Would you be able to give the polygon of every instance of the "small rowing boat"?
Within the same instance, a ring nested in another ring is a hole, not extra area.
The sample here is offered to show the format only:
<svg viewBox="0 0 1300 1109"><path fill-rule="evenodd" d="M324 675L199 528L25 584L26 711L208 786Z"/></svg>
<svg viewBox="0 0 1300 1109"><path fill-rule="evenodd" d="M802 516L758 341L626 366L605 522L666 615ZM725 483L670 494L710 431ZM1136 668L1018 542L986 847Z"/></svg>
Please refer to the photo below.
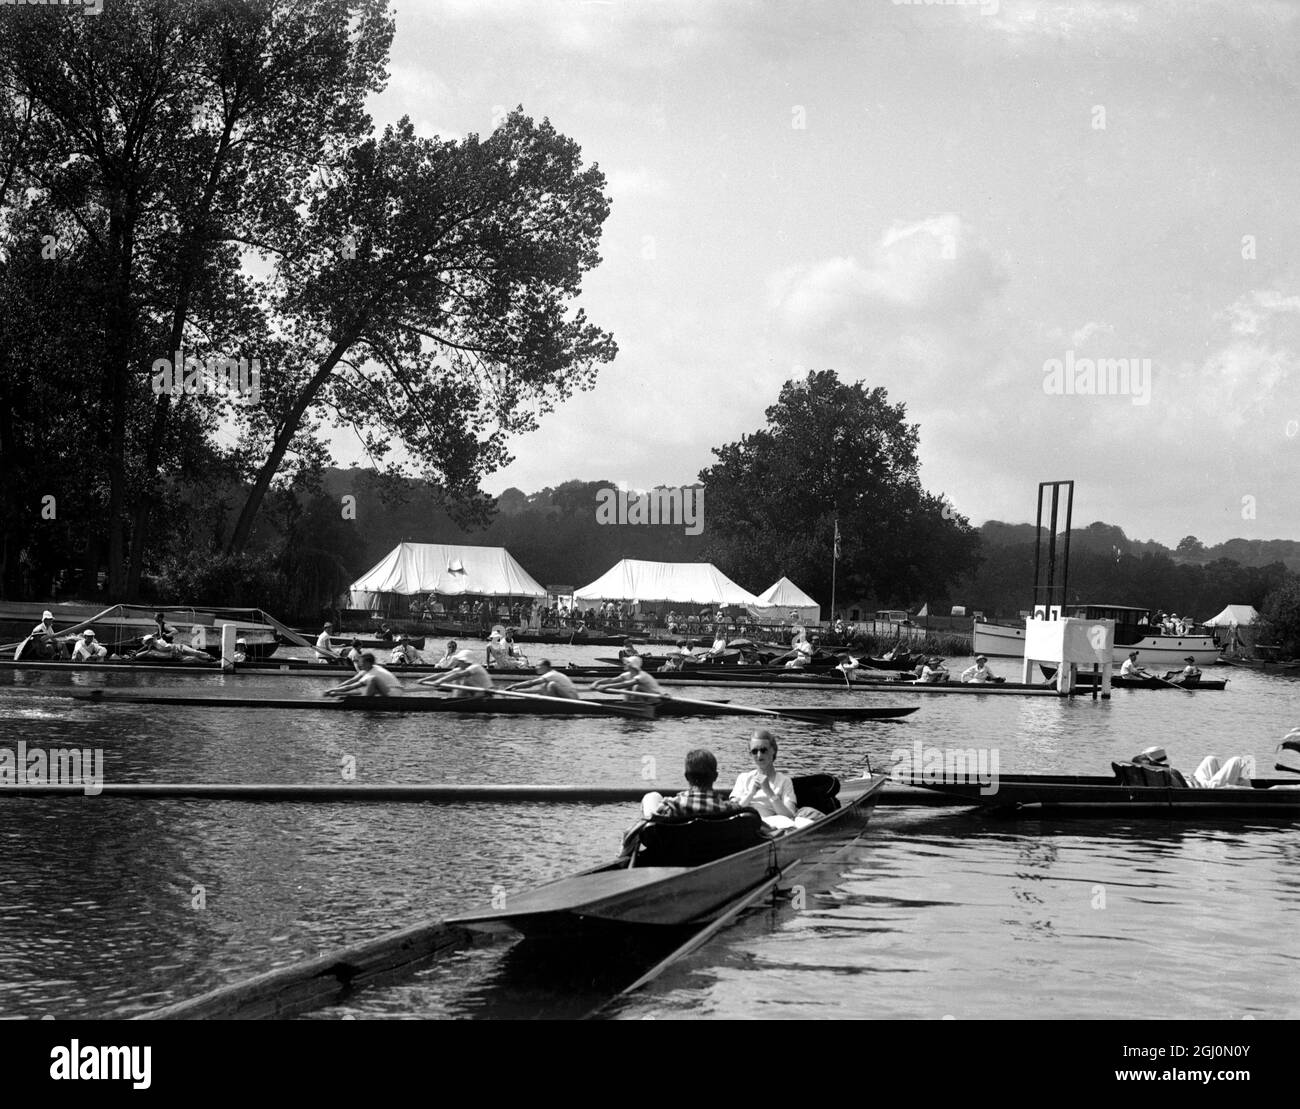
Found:
<svg viewBox="0 0 1300 1109"><path fill-rule="evenodd" d="M1223 691L1226 687L1227 679L1184 678L1176 677L1170 678L1154 677L1136 678L1115 674L1111 679L1112 689L1142 689L1159 690L1174 687L1195 691ZM1076 676L1076 685L1091 687L1100 683L1100 675L1089 671L1079 671ZM1040 670L1048 680L1054 679L1057 672L1056 668L1040 664Z"/></svg>
<svg viewBox="0 0 1300 1109"><path fill-rule="evenodd" d="M402 637L398 636L391 639L383 639L371 637L356 637L358 647L363 650L377 650L390 651L401 643ZM345 635L331 637L331 648L337 651L345 651L353 645L353 638ZM414 637L406 636L404 641L417 650L424 650L427 638L423 636ZM316 638L303 633L299 633L309 638L314 642Z"/></svg>
<svg viewBox="0 0 1300 1109"><path fill-rule="evenodd" d="M283 709L302 711L345 711L419 713L455 713L501 715L606 715L611 707L628 705L620 698L585 699L482 697L447 697L417 694L394 697L362 696L313 699L168 695L118 690L96 690L71 692L71 698L99 703L165 705L181 707ZM828 720L861 720L896 719L917 712L916 706L774 706L760 708L759 713ZM655 704L656 714L662 717L752 715L756 709L724 701L678 700L670 697Z"/></svg>
<svg viewBox="0 0 1300 1109"><path fill-rule="evenodd" d="M828 841L857 836L865 825L887 776L881 775L841 783L828 774L794 778L798 803L820 809L825 815L810 825L769 839L763 835L761 818L751 810L735 814L668 823L652 822L641 830L638 854L517 894L509 894L493 904L447 919L447 925L500 931L510 930L541 937L609 936L618 933L644 934L674 928L697 927L721 918L812 856L811 852Z"/></svg>
<svg viewBox="0 0 1300 1109"><path fill-rule="evenodd" d="M1194 814L1215 818L1227 816L1300 818L1300 782L1281 779L1253 779L1251 787L1183 788L1160 785L1138 785L1121 782L1119 772L1114 777L1055 775L999 775L988 785L974 781L946 782L929 780L929 775L902 776L896 779L902 785L918 787L966 800L982 809L1026 816L1058 815L1067 816L1162 816Z"/></svg>

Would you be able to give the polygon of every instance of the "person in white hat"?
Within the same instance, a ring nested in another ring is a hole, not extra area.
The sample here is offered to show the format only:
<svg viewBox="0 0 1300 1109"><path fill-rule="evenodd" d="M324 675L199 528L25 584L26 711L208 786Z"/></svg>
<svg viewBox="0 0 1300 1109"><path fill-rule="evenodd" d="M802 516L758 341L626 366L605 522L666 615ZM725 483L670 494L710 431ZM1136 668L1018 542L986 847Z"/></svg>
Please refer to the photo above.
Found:
<svg viewBox="0 0 1300 1109"><path fill-rule="evenodd" d="M1170 766L1166 750L1160 746L1152 746L1145 749L1131 760L1135 764L1152 766L1169 770L1188 786L1194 788L1227 788L1238 787L1251 788L1251 774L1253 759L1248 756L1233 756L1225 761L1214 755L1206 756L1188 781Z"/></svg>
<svg viewBox="0 0 1300 1109"><path fill-rule="evenodd" d="M1184 657L1185 667L1180 671L1167 671L1163 680L1177 682L1188 682L1195 683L1201 678L1202 672L1196 665L1194 656L1188 656Z"/></svg>
<svg viewBox="0 0 1300 1109"><path fill-rule="evenodd" d="M401 695L404 691L400 680L384 667L376 663L374 652L366 651L361 654L358 671L354 676L338 686L325 691L325 696L379 696L388 697Z"/></svg>
<svg viewBox="0 0 1300 1109"><path fill-rule="evenodd" d="M459 697L482 696L491 692L493 688L492 677L484 667L473 660L471 653L467 650L461 649L454 658L452 671L441 675L431 675L420 680L418 684L438 687L442 685L464 687L453 690L454 694Z"/></svg>
<svg viewBox="0 0 1300 1109"><path fill-rule="evenodd" d="M993 682L995 679L987 665L987 657L983 655L976 656L974 665L964 670L960 676L961 682L965 684L983 684Z"/></svg>
<svg viewBox="0 0 1300 1109"><path fill-rule="evenodd" d="M85 629L73 648L72 660L76 662L85 661L89 662L104 658L107 654L107 649L96 641L95 633L90 629Z"/></svg>

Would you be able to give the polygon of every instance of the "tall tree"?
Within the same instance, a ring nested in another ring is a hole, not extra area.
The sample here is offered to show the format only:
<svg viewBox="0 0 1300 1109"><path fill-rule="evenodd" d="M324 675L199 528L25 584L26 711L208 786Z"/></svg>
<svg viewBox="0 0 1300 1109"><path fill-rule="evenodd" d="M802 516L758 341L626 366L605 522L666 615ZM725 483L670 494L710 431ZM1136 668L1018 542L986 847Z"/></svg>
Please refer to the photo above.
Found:
<svg viewBox="0 0 1300 1109"><path fill-rule="evenodd" d="M292 226L304 184L315 167L369 130L363 99L381 87L393 23L383 0L214 0L116 0L96 19L49 18L47 11L0 9L0 85L8 89L0 135L26 135L15 176L25 190L36 190L58 234L70 227L85 247L84 263L98 291L92 305L102 393L98 445L108 487L105 510L88 518L106 532L110 590L119 597L134 591L141 571L150 507L160 501L158 480L167 449L192 429L190 419L172 419L173 407L202 408L209 427L223 403L213 396L155 397L149 392L152 362L183 349L198 355L239 353L246 334L261 334L236 245ZM142 421L136 409L143 401L152 413ZM20 130L19 112L30 114Z"/></svg>
<svg viewBox="0 0 1300 1109"><path fill-rule="evenodd" d="M977 563L978 540L965 519L952 511L945 500L922 489L918 474L918 426L906 422L905 406L889 404L885 389L843 384L830 370L810 373L805 380L788 382L766 415L769 426L714 450L719 462L699 473L706 490L705 536L708 556L734 577L768 583L786 574L825 604L830 601L835 524L841 533L837 596L899 604L945 596L950 583Z"/></svg>
<svg viewBox="0 0 1300 1109"><path fill-rule="evenodd" d="M275 315L286 324L299 356L280 365L270 387L271 400L247 413L257 456L264 456L229 543L232 554L244 548L259 508L297 435L327 414L362 431L372 456L383 458L397 441L466 519L484 520L487 501L477 490L480 476L508 463L507 438L536 426L537 417L574 392L593 386L598 366L616 354L615 342L572 307L584 274L600 261L596 247L609 207L599 166L584 167L578 144L516 110L486 139L472 134L460 142L418 138L408 119L350 150L333 185L313 201L309 217L275 256Z"/></svg>

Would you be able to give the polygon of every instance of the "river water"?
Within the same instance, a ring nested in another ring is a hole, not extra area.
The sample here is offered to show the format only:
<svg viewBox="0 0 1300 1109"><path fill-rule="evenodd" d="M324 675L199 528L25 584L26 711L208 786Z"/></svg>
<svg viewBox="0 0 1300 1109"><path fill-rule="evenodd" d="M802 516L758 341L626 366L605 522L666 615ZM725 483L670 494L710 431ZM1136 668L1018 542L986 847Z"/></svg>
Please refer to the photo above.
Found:
<svg viewBox="0 0 1300 1109"><path fill-rule="evenodd" d="M630 1017L1138 1017L1297 1018L1300 1001L1300 828L1286 824L1100 820L1005 823L953 810L879 808L859 840L836 847L798 875L795 893L753 913L610 1013ZM0 797L0 1016L125 1017L345 945L469 907L610 858L635 806L254 803L77 798L45 800ZM678 788L684 752L705 745L718 754L724 788L745 767L746 723L735 718L660 720L403 716L93 704L68 700L73 688L146 687L252 696L309 697L332 682L324 677L35 673L0 672L0 746L102 748L106 782L339 782L344 759L355 759L357 782L571 783ZM1121 691L1108 701L873 693L837 694L870 704L921 704L912 718L824 727L782 722L779 766L789 771L859 772L915 745L990 749L1003 772L1109 773L1109 763L1158 742L1188 771L1206 754L1251 754L1268 774L1277 741L1296 723L1300 686L1291 679L1218 666L1206 675L1232 678L1226 692ZM316 1016L581 1016L645 969L502 942L459 952L397 985L376 987ZM697 691L753 704L816 703L817 691ZM550 648L555 658L588 663L607 649ZM1000 662L994 671L1018 677L1018 664Z"/></svg>

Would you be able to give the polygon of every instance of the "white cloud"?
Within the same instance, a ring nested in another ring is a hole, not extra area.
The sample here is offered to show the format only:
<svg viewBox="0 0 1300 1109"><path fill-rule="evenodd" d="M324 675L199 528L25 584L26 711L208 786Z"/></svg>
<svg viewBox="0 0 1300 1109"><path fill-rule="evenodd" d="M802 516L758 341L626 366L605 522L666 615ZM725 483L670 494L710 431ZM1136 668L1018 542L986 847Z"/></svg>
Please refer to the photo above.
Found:
<svg viewBox="0 0 1300 1109"><path fill-rule="evenodd" d="M949 317L978 311L996 296L1003 281L996 261L957 215L948 213L918 222L891 225L862 263L852 257L830 258L808 266L789 268L768 278L769 304L778 312L787 330L796 336L839 331L860 340L880 337L881 328L891 332L910 326L903 316Z"/></svg>
<svg viewBox="0 0 1300 1109"><path fill-rule="evenodd" d="M1074 332L1070 339L1074 346L1083 346L1092 336L1100 334L1113 336L1115 332L1114 327L1108 323L1090 321Z"/></svg>
<svg viewBox="0 0 1300 1109"><path fill-rule="evenodd" d="M1269 330L1279 317L1300 314L1300 295L1287 295L1271 289L1254 291L1240 298L1226 309L1224 315L1230 323L1232 333L1239 336L1258 336Z"/></svg>

